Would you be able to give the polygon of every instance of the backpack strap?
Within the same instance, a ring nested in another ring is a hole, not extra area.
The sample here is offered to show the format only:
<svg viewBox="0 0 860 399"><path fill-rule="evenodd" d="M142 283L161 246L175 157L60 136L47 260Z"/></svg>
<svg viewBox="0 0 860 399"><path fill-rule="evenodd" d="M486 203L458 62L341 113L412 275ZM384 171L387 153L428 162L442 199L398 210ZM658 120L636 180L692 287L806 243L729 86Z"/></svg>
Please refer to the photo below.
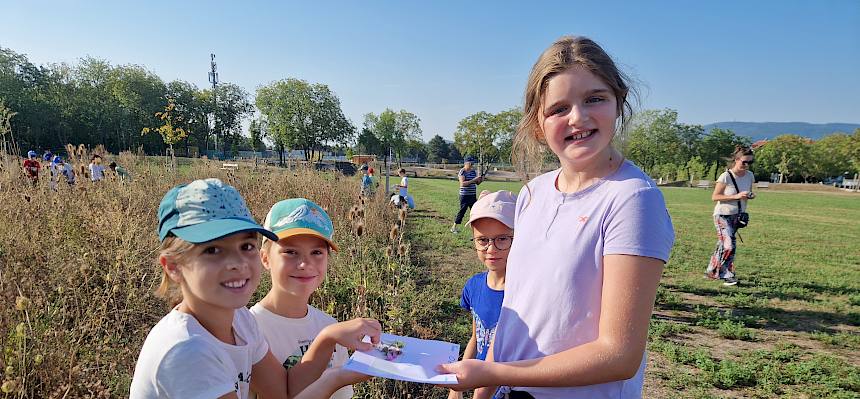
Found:
<svg viewBox="0 0 860 399"><path fill-rule="evenodd" d="M740 193L740 190L738 186L735 178L731 170L727 169L726 171L729 175L735 188L737 193ZM737 200L738 204L739 213L743 212L741 200Z"/></svg>

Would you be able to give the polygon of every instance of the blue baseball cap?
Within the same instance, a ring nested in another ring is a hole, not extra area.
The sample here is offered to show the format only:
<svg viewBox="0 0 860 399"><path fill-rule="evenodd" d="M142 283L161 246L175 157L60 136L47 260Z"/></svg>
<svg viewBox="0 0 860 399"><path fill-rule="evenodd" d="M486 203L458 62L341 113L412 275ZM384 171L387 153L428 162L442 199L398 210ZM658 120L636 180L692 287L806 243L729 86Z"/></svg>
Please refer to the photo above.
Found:
<svg viewBox="0 0 860 399"><path fill-rule="evenodd" d="M469 155L464 158L464 164L465 162L469 162L473 163L477 161L478 160L474 157L470 155Z"/></svg>
<svg viewBox="0 0 860 399"><path fill-rule="evenodd" d="M337 252L338 248L333 241L333 234L334 230L332 222L325 210L312 201L302 198L294 198L281 201L275 204L268 213L264 222L264 227L272 231L276 236L275 241L293 236L308 235L320 238L327 242L331 249Z"/></svg>
<svg viewBox="0 0 860 399"><path fill-rule="evenodd" d="M270 239L277 240L277 236L255 222L242 197L235 188L215 178L209 178L174 187L166 193L159 206L159 238L162 242L170 233L185 241L196 244L212 241L235 233L249 231L257 232Z"/></svg>
<svg viewBox="0 0 860 399"><path fill-rule="evenodd" d="M52 163L57 164L64 162L60 156L54 156L52 162Z"/></svg>
<svg viewBox="0 0 860 399"><path fill-rule="evenodd" d="M28 150L27 157L30 158L37 157L37 153L35 151L31 150L29 152Z"/></svg>

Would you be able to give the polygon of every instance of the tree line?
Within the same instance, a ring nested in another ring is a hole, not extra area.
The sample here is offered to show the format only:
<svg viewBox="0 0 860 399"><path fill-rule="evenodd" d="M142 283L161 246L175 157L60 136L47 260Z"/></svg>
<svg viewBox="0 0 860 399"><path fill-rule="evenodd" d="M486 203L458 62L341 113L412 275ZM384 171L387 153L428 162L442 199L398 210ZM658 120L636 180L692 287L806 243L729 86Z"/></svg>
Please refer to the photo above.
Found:
<svg viewBox="0 0 860 399"><path fill-rule="evenodd" d="M222 83L213 91L182 80L167 82L139 65L114 65L88 56L75 65L60 64L34 65L22 54L0 47L0 132L7 153L13 144L20 149L61 149L67 142L92 147L101 144L110 152L139 149L149 154L163 154L175 149L183 155L203 154L208 150L230 155L242 150L262 151L271 147L282 164L289 150L302 150L306 160L318 159L324 150L342 154L374 154L385 160L389 156L421 162L460 162L466 154L478 158L482 164L510 162L512 140L522 115L518 107L497 112L476 112L460 120L450 142L437 134L424 143L420 118L407 110L386 109L378 113L366 113L360 130L345 116L338 97L327 85L290 78L260 86L252 96L236 84ZM643 110L636 115L627 134L616 136L616 144L625 155L652 176L666 180L716 179L736 145L751 145L749 137L738 136L730 130L716 128L706 133L702 126L680 123L675 109ZM815 141L795 135L781 135L757 147L753 172L761 179L780 172L787 181L814 182L860 169L860 128L852 134L838 132ZM247 133L242 131L243 119L251 119Z"/></svg>
<svg viewBox="0 0 860 399"><path fill-rule="evenodd" d="M678 123L678 112L670 109L642 111L634 117L631 128L627 134L618 138L619 146L626 157L641 167L654 178L691 181L701 179L714 180L725 169L736 146L749 146L753 144L748 137L738 136L730 130L715 128L705 133L703 126ZM783 182L816 182L847 173L850 177L860 169L860 128L851 134L836 132L816 141L793 134L785 134L763 142L755 143L755 162L751 167L758 180L769 180L772 174L780 174Z"/></svg>

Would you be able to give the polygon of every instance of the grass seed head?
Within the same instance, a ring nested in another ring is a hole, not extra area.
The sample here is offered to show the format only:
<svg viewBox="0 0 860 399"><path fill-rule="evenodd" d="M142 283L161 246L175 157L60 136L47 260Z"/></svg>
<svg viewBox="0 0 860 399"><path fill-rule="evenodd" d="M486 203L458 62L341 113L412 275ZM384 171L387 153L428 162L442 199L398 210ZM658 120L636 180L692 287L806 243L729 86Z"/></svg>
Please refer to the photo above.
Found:
<svg viewBox="0 0 860 399"><path fill-rule="evenodd" d="M28 309L31 303L30 299L24 296L18 296L16 299L16 309L19 311L24 311Z"/></svg>

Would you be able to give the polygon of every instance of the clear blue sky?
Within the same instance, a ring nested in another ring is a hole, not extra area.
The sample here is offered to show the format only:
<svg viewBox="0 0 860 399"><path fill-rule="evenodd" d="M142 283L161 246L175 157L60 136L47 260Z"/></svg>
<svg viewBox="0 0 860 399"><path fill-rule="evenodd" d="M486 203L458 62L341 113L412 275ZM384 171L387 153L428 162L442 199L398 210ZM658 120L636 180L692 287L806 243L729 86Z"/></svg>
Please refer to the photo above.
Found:
<svg viewBox="0 0 860 399"><path fill-rule="evenodd" d="M683 122L703 124L720 121L753 121L860 122L860 0L797 1L762 1L534 2L513 1L481 2L378 2L148 1L26 1L4 2L0 16L0 45L27 55L33 63L75 62L86 54L118 64L141 64L166 80L182 79L206 87L210 52L216 53L221 81L237 83L252 93L262 84L290 76L329 85L338 95L348 117L360 128L365 112L379 113L386 107L409 110L421 117L425 140L435 134L451 139L459 119L478 111L497 112L521 104L523 86L531 66L540 52L561 34L585 34L600 43L642 86L644 108L675 108Z"/></svg>

